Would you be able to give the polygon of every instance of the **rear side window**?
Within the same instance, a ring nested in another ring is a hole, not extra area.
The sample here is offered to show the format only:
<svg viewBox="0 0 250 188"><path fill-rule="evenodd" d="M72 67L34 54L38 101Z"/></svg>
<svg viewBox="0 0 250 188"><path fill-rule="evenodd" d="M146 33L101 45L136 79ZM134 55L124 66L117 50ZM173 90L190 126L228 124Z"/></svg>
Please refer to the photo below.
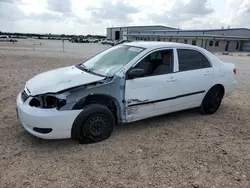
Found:
<svg viewBox="0 0 250 188"><path fill-rule="evenodd" d="M207 58L201 53L197 51L188 49L178 49L177 52L178 52L179 66L179 71L184 71L200 69L205 68L211 67L211 66Z"/></svg>

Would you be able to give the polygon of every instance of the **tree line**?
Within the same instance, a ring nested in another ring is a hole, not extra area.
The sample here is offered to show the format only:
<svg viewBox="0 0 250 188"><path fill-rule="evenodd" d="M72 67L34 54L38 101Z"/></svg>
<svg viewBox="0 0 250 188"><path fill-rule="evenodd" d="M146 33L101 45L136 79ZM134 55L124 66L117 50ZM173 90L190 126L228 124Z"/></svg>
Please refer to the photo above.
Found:
<svg viewBox="0 0 250 188"><path fill-rule="evenodd" d="M85 35L87 36L81 35L75 35L59 34L53 34L49 33L45 34L29 33L25 33L13 32L1 32L0 30L0 35L16 36L29 37L27 38L32 37L39 37L37 38L46 37L53 37L70 38L80 36L85 37L83 38L88 38L90 37L99 39L106 38L106 36L98 35Z"/></svg>

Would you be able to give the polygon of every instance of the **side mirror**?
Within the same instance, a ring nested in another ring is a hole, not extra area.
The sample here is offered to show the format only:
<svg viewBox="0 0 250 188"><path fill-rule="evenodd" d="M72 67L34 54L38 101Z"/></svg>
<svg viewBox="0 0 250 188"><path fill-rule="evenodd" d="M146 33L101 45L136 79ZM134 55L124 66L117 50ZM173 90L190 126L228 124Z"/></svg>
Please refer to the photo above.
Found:
<svg viewBox="0 0 250 188"><path fill-rule="evenodd" d="M146 74L145 73L143 69L136 68L131 70L130 70L128 74L129 78L133 79L134 78L138 77L142 77Z"/></svg>

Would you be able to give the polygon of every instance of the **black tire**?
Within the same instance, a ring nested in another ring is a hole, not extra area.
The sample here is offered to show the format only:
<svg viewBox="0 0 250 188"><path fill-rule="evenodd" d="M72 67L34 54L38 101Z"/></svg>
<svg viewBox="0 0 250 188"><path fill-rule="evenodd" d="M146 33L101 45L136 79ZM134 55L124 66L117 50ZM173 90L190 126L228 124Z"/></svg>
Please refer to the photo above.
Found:
<svg viewBox="0 0 250 188"><path fill-rule="evenodd" d="M208 91L204 98L200 107L200 112L203 114L212 114L216 112L219 108L221 104L224 95L224 91L218 86L214 86Z"/></svg>
<svg viewBox="0 0 250 188"><path fill-rule="evenodd" d="M78 140L80 144L94 143L99 142L108 138L109 138L113 130L115 123L115 119L113 114L112 113L106 106L98 104L92 104L85 106L82 112L78 115L73 124L72 131L72 139Z"/></svg>

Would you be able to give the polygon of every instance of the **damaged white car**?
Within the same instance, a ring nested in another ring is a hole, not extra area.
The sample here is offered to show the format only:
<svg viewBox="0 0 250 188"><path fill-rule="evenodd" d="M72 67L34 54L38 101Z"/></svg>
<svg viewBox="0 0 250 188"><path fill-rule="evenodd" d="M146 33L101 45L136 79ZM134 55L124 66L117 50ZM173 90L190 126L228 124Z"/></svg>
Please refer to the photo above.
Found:
<svg viewBox="0 0 250 188"><path fill-rule="evenodd" d="M73 66L61 68L40 74L29 80L17 97L17 113L25 129L32 134L38 137L46 139L55 139L70 138L82 141L93 142L98 142L108 138L111 134L115 124L131 122L172 112L198 107L203 114L212 114L216 112L220 106L222 99L228 96L235 90L236 84L236 70L234 64L223 62L214 55L202 48L185 44L162 42L132 42L116 46L102 52L80 64Z"/></svg>

